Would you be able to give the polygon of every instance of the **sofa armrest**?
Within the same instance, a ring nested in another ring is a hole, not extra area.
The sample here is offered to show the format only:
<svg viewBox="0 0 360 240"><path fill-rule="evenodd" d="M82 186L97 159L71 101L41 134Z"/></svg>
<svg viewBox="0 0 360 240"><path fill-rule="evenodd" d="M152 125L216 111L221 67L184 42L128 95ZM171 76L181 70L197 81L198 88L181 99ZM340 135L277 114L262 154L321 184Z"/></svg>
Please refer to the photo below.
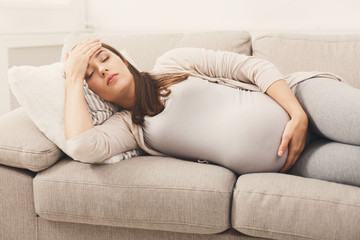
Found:
<svg viewBox="0 0 360 240"><path fill-rule="evenodd" d="M22 107L20 107L0 117L0 164L1 164L13 167L28 169L35 172L43 170L51 166L65 154L39 130L26 113Z"/></svg>

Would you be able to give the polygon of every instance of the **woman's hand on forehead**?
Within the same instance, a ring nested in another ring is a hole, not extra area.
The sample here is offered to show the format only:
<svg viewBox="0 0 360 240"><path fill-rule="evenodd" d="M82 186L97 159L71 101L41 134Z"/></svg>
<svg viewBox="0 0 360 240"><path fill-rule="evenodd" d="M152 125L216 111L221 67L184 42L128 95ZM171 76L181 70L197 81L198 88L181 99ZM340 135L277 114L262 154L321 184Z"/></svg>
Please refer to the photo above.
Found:
<svg viewBox="0 0 360 240"><path fill-rule="evenodd" d="M80 80L82 81L85 77L86 71L88 66L89 58L93 55L101 48L102 44L99 39L89 39L77 44L69 54L67 52L65 59L64 72L67 80L70 79L74 81Z"/></svg>

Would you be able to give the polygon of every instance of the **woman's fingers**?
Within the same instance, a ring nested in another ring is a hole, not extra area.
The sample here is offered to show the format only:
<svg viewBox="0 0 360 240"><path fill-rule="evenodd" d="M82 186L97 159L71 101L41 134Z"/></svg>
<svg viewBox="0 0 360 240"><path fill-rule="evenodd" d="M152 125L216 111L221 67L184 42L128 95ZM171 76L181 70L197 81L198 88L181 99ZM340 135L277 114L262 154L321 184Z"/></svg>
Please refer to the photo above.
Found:
<svg viewBox="0 0 360 240"><path fill-rule="evenodd" d="M282 156L285 154L286 150L288 147L289 146L288 156L284 165L280 171L281 172L287 171L286 170L291 163L292 159L292 153L293 155L292 149L289 145L290 141L290 137L287 134L287 129L288 125L287 125L284 132L282 136L282 141L279 148L278 152L278 156Z"/></svg>
<svg viewBox="0 0 360 240"><path fill-rule="evenodd" d="M289 121L286 125L282 136L282 140L278 152L279 157L283 155L288 147L288 156L284 165L279 172L285 172L293 166L303 150L305 146L306 135L307 127L307 119L298 119L294 118Z"/></svg>
<svg viewBox="0 0 360 240"><path fill-rule="evenodd" d="M89 39L84 41L83 41L79 43L79 44L74 47L72 51L75 53L79 52L83 52L85 51L83 50L87 48L89 44L100 42L100 39Z"/></svg>
<svg viewBox="0 0 360 240"><path fill-rule="evenodd" d="M289 144L289 139L290 141L289 137L288 137L284 134L283 133L282 140L282 141L279 148L278 152L278 156L281 156L279 157L283 156L286 151L287 148Z"/></svg>
<svg viewBox="0 0 360 240"><path fill-rule="evenodd" d="M87 56L85 57L90 58L97 50L101 48L102 44L101 42L95 42L97 43L92 43L87 46L88 47L84 49L84 56Z"/></svg>
<svg viewBox="0 0 360 240"><path fill-rule="evenodd" d="M84 56L87 61L93 53L98 49L100 48L102 44L101 43L99 40L100 39L92 39L90 40L84 41L75 46L71 52L70 53L70 54L72 57L84 59Z"/></svg>
<svg viewBox="0 0 360 240"><path fill-rule="evenodd" d="M70 65L83 64L87 64L90 58L97 50L101 48L102 44L101 42L93 40L89 40L81 43L72 50L68 55L66 59L70 61L68 62L72 64Z"/></svg>
<svg viewBox="0 0 360 240"><path fill-rule="evenodd" d="M288 170L295 164L297 160L300 156L303 150L305 145L304 141L302 141L302 139L293 138L290 143L289 148L289 153L286 161L284 165L280 171L282 173L286 172Z"/></svg>
<svg viewBox="0 0 360 240"><path fill-rule="evenodd" d="M75 56L80 56L78 57L84 56L89 57L92 55L89 53L95 53L93 52L97 50L96 49L100 48L102 44L100 43L102 42L97 41L93 42L87 42L83 44L81 45L83 46L79 46L79 48L73 50L72 53Z"/></svg>
<svg viewBox="0 0 360 240"><path fill-rule="evenodd" d="M102 45L99 39L89 39L91 40L87 40L80 43L75 47L73 49L70 53L66 55L66 59L64 69L64 73L65 71L67 79L72 79L76 81L79 80L83 80L85 76L90 57L99 49L100 49Z"/></svg>
<svg viewBox="0 0 360 240"><path fill-rule="evenodd" d="M293 164L296 161L294 161L296 153L291 147L289 149L289 153L286 161L284 165L281 169L280 172L283 173L287 171Z"/></svg>
<svg viewBox="0 0 360 240"><path fill-rule="evenodd" d="M290 147L290 142L293 136L293 128L292 123L290 120L285 126L284 131L282 135L281 142L278 151L278 156L280 156L280 157L284 155L288 147Z"/></svg>

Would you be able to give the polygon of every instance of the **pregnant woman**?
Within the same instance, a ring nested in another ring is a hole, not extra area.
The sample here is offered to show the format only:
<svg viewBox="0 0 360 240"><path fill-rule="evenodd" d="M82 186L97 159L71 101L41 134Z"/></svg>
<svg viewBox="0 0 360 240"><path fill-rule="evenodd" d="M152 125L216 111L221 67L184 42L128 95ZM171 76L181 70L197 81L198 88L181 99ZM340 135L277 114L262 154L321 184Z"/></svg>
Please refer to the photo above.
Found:
<svg viewBox="0 0 360 240"><path fill-rule="evenodd" d="M358 147L360 142L360 90L351 87L332 74L317 72L297 72L284 77L274 65L264 60L231 52L209 50L194 48L182 48L170 50L158 58L152 72L140 72L116 50L97 39L90 39L77 45L66 57L65 67L66 81L65 134L72 152L76 159L85 162L100 162L119 153L139 148L152 155L164 155L193 160L201 160L220 165L230 169L239 174L255 172L287 172L299 158L306 145L316 138L321 137ZM122 109L100 125L94 126L84 96L84 79L90 89L103 99L116 105Z"/></svg>

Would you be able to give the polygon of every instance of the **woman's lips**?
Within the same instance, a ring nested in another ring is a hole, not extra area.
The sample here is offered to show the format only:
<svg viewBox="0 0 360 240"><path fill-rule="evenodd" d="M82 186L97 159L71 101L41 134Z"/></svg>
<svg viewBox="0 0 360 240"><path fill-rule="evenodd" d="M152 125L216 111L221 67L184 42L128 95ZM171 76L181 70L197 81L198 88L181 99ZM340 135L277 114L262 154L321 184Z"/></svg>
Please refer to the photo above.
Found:
<svg viewBox="0 0 360 240"><path fill-rule="evenodd" d="M118 74L113 74L109 76L107 80L107 85L109 85L114 81Z"/></svg>

